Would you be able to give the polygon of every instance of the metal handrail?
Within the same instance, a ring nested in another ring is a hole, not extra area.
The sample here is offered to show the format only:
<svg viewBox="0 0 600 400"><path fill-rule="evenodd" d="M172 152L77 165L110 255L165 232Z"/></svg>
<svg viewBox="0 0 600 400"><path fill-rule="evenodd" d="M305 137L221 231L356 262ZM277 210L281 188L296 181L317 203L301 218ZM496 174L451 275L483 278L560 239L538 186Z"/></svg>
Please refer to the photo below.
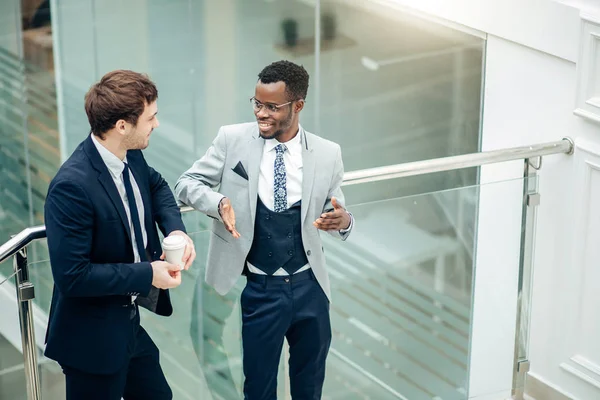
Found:
<svg viewBox="0 0 600 400"><path fill-rule="evenodd" d="M18 234L13 237L7 242L0 246L0 263L4 262L7 259L14 255L23 248L35 240L41 239L46 237L46 233L45 226L40 226L30 227L25 229Z"/></svg>
<svg viewBox="0 0 600 400"><path fill-rule="evenodd" d="M533 145L427 160L348 172L344 176L342 186L364 183L466 168L501 162L538 157L559 153L572 154L574 150L574 142L569 138L565 138L559 141ZM19 311L25 370L27 381L28 400L40 400L41 396L37 365L37 352L33 324L32 307L31 302L34 297L33 285L29 280L27 261L26 246L32 242L46 237L46 230L44 225L25 229L0 247L0 263L13 256L17 287L17 297L20 304ZM179 207L182 213L193 211L193 207L185 206Z"/></svg>
<svg viewBox="0 0 600 400"><path fill-rule="evenodd" d="M344 176L342 186L399 178L480 166L488 164L531 158L561 153L572 154L574 150L574 141L567 137L559 141L545 143L462 155L406 163L347 172ZM32 241L46 237L44 225L25 229L0 247L0 264L13 255ZM192 207L186 205L179 207L182 213L193 211Z"/></svg>
<svg viewBox="0 0 600 400"><path fill-rule="evenodd" d="M559 141L483 152L426 160L348 172L344 176L342 186L347 186L357 184L404 177L475 167L489 164L544 156L554 154L572 154L574 150L574 141L567 137Z"/></svg>

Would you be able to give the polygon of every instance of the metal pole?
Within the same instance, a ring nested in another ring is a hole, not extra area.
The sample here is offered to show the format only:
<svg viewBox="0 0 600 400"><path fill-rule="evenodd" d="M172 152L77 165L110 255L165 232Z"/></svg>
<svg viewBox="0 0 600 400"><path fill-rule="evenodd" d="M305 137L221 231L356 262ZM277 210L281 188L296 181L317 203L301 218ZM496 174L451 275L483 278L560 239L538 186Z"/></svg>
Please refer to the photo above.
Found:
<svg viewBox="0 0 600 400"><path fill-rule="evenodd" d="M314 109L315 131L319 133L321 132L321 111L320 107L321 97L321 58L320 60L321 52L321 0L317 0L315 6L315 36L314 40L315 52L314 51L315 59L315 70L313 76L315 91L314 103L315 105Z"/></svg>
<svg viewBox="0 0 600 400"><path fill-rule="evenodd" d="M573 141L569 138L564 138L563 140L547 143L490 151L419 161L349 172L345 173L342 186L352 185L356 184L425 174L474 167L489 164L548 155L561 153L572 154L574 147Z"/></svg>
<svg viewBox="0 0 600 400"><path fill-rule="evenodd" d="M35 296L34 293L34 285L29 281L27 259L27 250L24 248L15 254L14 263L14 270L16 273L16 283L17 297L19 304L19 317L21 333L24 362L24 369L26 377L27 387L27 400L41 400L40 386L37 359L37 349L33 321L32 306L31 302Z"/></svg>
<svg viewBox="0 0 600 400"><path fill-rule="evenodd" d="M533 254L534 250L536 207L541 199L537 189L536 171L541 165L541 157L538 165L533 165L530 158L524 160L523 206L522 223L520 265L518 287L516 328L514 354L514 363L512 395L515 400L523 400L526 376L529 366L528 356L531 292L531 284L533 277Z"/></svg>

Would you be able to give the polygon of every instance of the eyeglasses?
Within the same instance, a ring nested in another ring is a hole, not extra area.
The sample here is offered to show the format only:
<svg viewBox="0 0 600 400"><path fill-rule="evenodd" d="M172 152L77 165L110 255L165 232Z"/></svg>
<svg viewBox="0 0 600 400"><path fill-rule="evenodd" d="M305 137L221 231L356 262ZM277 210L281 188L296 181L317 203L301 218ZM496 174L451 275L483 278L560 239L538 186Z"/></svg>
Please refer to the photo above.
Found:
<svg viewBox="0 0 600 400"><path fill-rule="evenodd" d="M252 105L255 113L259 112L263 107L266 107L266 110L270 113L275 113L279 111L281 107L291 104L294 100L286 103L280 104L274 104L268 103L264 104L259 101L254 97L250 98Z"/></svg>

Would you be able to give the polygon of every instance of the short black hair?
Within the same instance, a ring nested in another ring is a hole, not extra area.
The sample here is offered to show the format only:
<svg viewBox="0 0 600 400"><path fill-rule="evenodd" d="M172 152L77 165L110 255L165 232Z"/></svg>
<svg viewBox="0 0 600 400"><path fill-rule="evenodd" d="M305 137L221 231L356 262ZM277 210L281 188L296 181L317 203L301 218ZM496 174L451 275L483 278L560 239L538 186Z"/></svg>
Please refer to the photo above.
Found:
<svg viewBox="0 0 600 400"><path fill-rule="evenodd" d="M290 100L306 99L309 83L309 75L303 66L294 63L286 60L282 60L273 63L265 67L258 75L259 81L266 84L280 82L284 82L286 86L286 91L288 94Z"/></svg>

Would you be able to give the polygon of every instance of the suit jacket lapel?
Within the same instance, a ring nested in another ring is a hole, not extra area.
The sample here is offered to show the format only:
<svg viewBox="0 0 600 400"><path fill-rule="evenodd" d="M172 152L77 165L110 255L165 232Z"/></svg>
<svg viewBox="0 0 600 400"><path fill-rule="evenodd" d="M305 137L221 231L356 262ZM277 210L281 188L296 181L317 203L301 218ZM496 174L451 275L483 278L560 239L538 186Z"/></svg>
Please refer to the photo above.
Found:
<svg viewBox="0 0 600 400"><path fill-rule="evenodd" d="M128 234L130 241L132 241L130 227L129 223L120 194L119 194L112 177L108 169L106 172L102 172L98 177L98 179L106 191L117 210L122 223Z"/></svg>
<svg viewBox="0 0 600 400"><path fill-rule="evenodd" d="M255 221L258 191L258 183L260 167L264 145L264 139L258 135L258 126L248 144L248 169L249 191L248 189L249 197L249 201L251 216L251 221Z"/></svg>
<svg viewBox="0 0 600 400"><path fill-rule="evenodd" d="M129 223L122 200L111 175L92 141L91 137L88 137L84 143L84 149L93 167L99 172L98 179L100 183L103 187L117 210L122 223L129 237L130 241L132 241Z"/></svg>
<svg viewBox="0 0 600 400"><path fill-rule="evenodd" d="M306 218L311 199L313 185L315 177L315 167L316 159L312 148L308 142L306 132L301 128L302 140L302 159L303 165L302 188L301 218L303 225Z"/></svg>

